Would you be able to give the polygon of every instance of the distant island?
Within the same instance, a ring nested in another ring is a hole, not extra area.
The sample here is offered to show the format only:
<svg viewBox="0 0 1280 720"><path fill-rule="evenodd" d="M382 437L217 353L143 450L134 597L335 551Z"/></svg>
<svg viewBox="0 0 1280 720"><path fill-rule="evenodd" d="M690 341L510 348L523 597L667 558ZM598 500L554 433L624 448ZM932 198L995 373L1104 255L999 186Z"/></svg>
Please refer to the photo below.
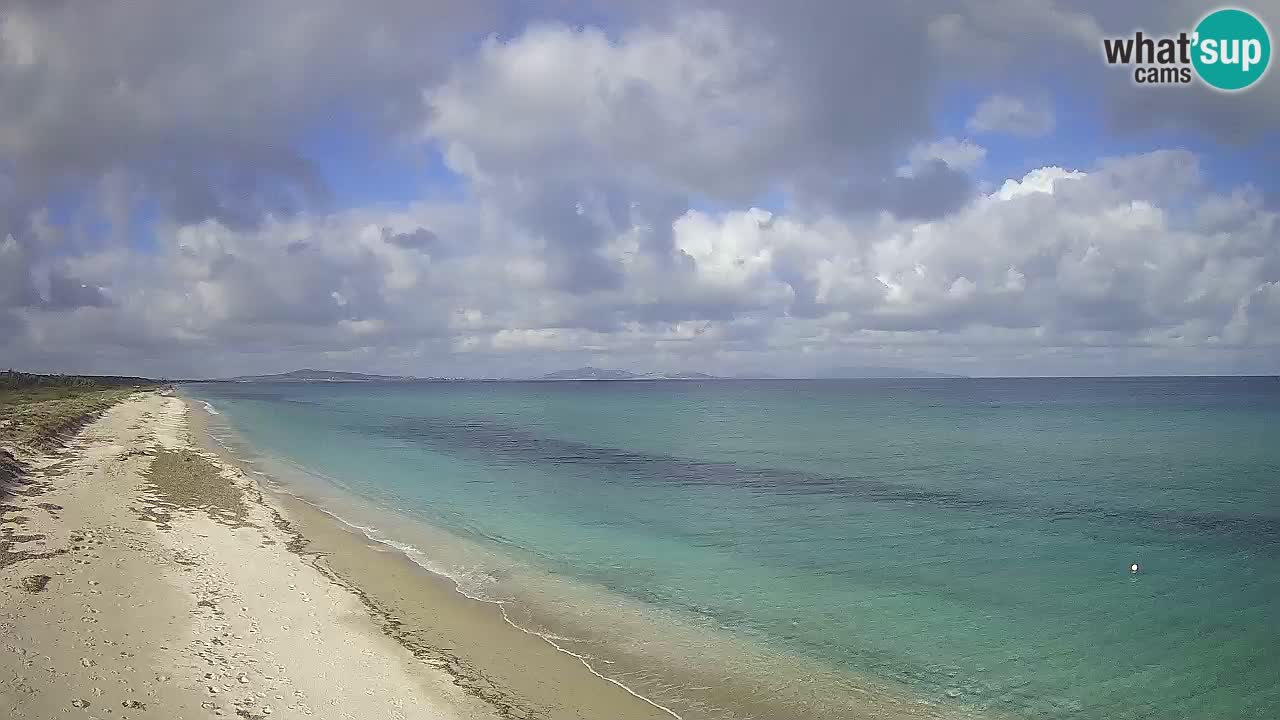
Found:
<svg viewBox="0 0 1280 720"><path fill-rule="evenodd" d="M540 376L539 380L554 381L592 380L599 381L632 381L655 380L702 380L717 379L715 376L698 372L656 372L634 373L626 370L604 369L587 366L574 369L557 371Z"/></svg>
<svg viewBox="0 0 1280 720"><path fill-rule="evenodd" d="M820 379L907 379L946 378L964 378L968 376L904 368L875 366L842 366L819 372L816 377Z"/></svg>
<svg viewBox="0 0 1280 720"><path fill-rule="evenodd" d="M336 371L326 371L310 369L301 369L290 372L264 375L239 376L230 378L210 380L203 382L405 382L426 379L409 376L394 376Z"/></svg>

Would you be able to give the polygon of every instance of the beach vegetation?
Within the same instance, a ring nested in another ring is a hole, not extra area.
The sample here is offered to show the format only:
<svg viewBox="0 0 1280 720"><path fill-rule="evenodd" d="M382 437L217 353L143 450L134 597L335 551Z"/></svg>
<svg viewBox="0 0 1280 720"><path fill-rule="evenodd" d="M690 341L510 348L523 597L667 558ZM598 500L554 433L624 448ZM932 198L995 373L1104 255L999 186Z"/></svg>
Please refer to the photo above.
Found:
<svg viewBox="0 0 1280 720"><path fill-rule="evenodd" d="M160 386L157 381L143 378L110 376L44 375L12 371L0 372L0 446L15 449L40 449L54 445L118 402L141 389L154 389Z"/></svg>

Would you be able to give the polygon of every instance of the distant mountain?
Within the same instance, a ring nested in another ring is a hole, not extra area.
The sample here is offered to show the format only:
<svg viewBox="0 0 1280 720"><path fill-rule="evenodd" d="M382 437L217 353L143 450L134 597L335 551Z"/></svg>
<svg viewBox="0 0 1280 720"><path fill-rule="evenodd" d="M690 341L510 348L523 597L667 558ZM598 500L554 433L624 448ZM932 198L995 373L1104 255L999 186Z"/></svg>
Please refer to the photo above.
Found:
<svg viewBox="0 0 1280 720"><path fill-rule="evenodd" d="M690 380L717 379L717 376L699 372L674 372L672 373L666 373L648 374L660 379L681 379Z"/></svg>
<svg viewBox="0 0 1280 720"><path fill-rule="evenodd" d="M409 381L419 379L409 376L392 376L336 371L326 371L310 369L302 369L284 373L266 375L244 376L235 377L223 380L227 382L366 382Z"/></svg>
<svg viewBox="0 0 1280 720"><path fill-rule="evenodd" d="M545 374L539 379L548 380L629 380L637 378L636 374L623 370L601 369L588 366L579 368L558 371Z"/></svg>
<svg viewBox="0 0 1280 720"><path fill-rule="evenodd" d="M590 380L613 381L654 380L684 380L715 379L715 376L697 372L679 372L665 373L657 372L635 373L626 370L606 369L587 366L574 369L557 371L541 376L540 380Z"/></svg>
<svg viewBox="0 0 1280 720"><path fill-rule="evenodd" d="M862 378L907 379L942 378L963 378L968 376L925 371L906 368L871 366L846 366L833 368L818 373L816 377L824 379L858 379Z"/></svg>

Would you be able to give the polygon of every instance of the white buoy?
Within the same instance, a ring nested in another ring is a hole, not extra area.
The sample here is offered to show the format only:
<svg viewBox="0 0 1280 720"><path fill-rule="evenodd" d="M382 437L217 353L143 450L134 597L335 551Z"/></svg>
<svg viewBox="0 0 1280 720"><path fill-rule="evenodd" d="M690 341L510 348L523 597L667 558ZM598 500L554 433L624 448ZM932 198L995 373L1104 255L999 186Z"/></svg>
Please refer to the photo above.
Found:
<svg viewBox="0 0 1280 720"><path fill-rule="evenodd" d="M1139 565L1136 563L1132 563L1129 567L1130 572L1135 574L1139 572Z"/></svg>

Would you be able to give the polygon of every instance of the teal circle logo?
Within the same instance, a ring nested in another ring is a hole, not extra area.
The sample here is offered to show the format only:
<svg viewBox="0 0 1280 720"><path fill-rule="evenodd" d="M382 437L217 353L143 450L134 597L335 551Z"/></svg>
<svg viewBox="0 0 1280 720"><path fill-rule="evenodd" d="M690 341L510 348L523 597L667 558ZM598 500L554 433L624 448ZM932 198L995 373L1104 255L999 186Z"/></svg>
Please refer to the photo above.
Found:
<svg viewBox="0 0 1280 720"><path fill-rule="evenodd" d="M1248 12L1237 9L1220 9L1202 18L1195 30L1192 62L1200 78L1209 85L1220 90L1233 91L1245 89L1259 80L1268 68L1271 51L1269 34L1262 22Z"/></svg>

